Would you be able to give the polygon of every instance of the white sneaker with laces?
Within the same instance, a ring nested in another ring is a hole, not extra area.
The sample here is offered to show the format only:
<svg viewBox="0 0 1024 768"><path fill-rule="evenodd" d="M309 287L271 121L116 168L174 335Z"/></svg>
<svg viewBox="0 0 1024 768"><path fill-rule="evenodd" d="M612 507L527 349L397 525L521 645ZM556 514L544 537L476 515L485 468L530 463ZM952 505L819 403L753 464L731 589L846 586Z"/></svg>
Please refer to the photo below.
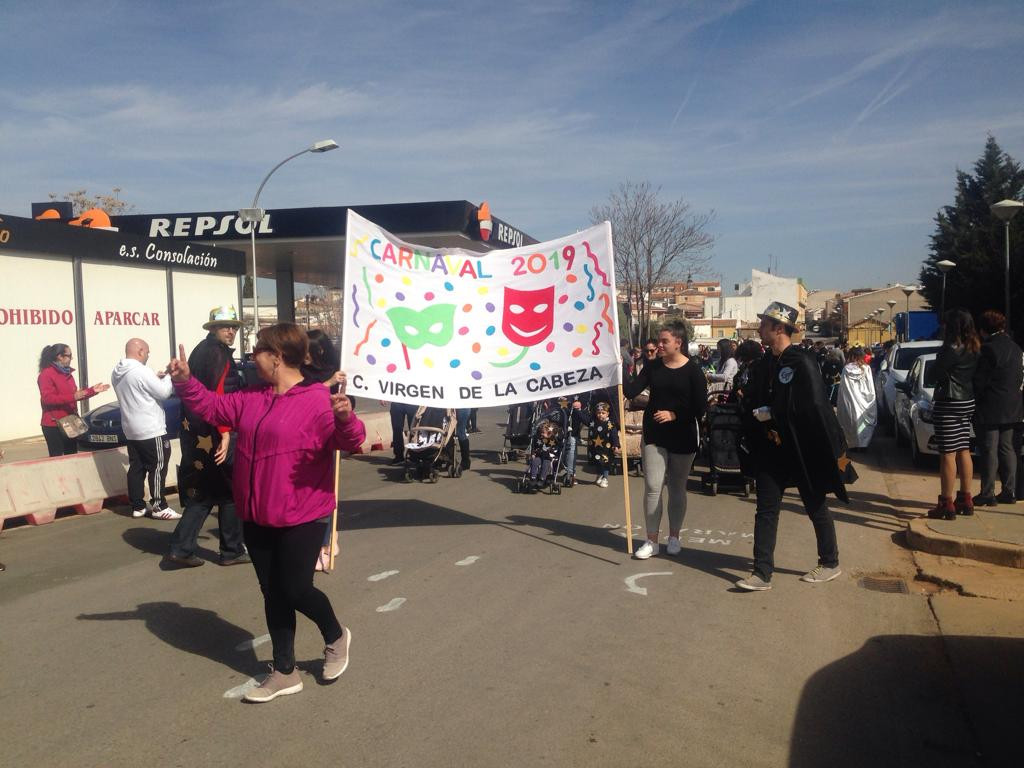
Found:
<svg viewBox="0 0 1024 768"><path fill-rule="evenodd" d="M680 554L682 547L679 538L670 536L667 542L667 555L674 556Z"/></svg>
<svg viewBox="0 0 1024 768"><path fill-rule="evenodd" d="M842 573L839 567L831 568L819 565L812 570L801 577L801 581L809 583L822 583L830 581L838 577Z"/></svg>
<svg viewBox="0 0 1024 768"><path fill-rule="evenodd" d="M154 519L167 520L177 520L182 517L181 513L166 507L153 506L151 515Z"/></svg>
<svg viewBox="0 0 1024 768"><path fill-rule="evenodd" d="M659 553L659 543L647 540L635 551L634 558L640 560L646 560Z"/></svg>
<svg viewBox="0 0 1024 768"><path fill-rule="evenodd" d="M143 517L147 514L148 510L144 508L143 509L133 510L132 513L132 517L137 519Z"/></svg>

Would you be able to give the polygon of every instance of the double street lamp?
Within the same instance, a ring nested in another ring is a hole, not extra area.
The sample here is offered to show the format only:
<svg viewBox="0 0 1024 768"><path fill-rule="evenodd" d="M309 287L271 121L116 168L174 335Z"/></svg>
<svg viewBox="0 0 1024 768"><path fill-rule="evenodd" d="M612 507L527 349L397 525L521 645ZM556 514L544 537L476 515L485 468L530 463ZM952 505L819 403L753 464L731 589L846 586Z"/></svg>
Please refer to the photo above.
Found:
<svg viewBox="0 0 1024 768"><path fill-rule="evenodd" d="M1004 283L1005 315L1007 326L1010 326L1010 315L1011 311L1010 302L1010 222L1024 205L1021 201L1005 199L990 206L991 212L1005 224L1005 260Z"/></svg>
<svg viewBox="0 0 1024 768"><path fill-rule="evenodd" d="M252 260L253 323L253 336L252 345L255 345L255 338L259 331L259 313L256 283L257 276L256 269L256 241L255 234L257 226L262 220L265 214L264 210L258 206L259 197L265 185L273 173L284 164L297 157L306 153L322 153L338 148L338 144L332 139L318 141L309 147L287 157L272 168L263 179L258 188L253 200L251 207L239 209L239 220L250 223Z"/></svg>

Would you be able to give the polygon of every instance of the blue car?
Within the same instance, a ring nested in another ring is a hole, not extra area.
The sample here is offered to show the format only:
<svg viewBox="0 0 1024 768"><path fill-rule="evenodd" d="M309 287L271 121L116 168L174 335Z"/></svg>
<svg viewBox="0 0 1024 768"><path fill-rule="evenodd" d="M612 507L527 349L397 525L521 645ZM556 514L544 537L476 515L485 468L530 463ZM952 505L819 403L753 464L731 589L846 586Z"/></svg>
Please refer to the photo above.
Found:
<svg viewBox="0 0 1024 768"><path fill-rule="evenodd" d="M126 445L127 441L122 428L120 404L115 401L88 411L83 417L90 430L76 439L80 451L90 451ZM162 402L165 413L168 437L175 440L178 436L180 424L181 400L175 395Z"/></svg>

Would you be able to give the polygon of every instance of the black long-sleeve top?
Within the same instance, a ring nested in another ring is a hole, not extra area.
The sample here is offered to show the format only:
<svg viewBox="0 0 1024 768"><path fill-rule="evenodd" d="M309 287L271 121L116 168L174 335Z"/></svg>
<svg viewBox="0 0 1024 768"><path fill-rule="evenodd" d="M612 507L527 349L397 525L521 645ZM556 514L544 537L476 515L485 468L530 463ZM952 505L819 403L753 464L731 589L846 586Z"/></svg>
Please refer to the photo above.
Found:
<svg viewBox="0 0 1024 768"><path fill-rule="evenodd" d="M696 361L691 358L680 368L667 368L661 359L648 361L636 375L623 385L624 394L628 399L637 396L646 388L650 388L650 399L643 416L643 439L645 444L652 444L666 449L671 453L696 453L698 445L698 422L707 409L707 381ZM675 413L675 420L660 424L654 421L654 413L662 409Z"/></svg>

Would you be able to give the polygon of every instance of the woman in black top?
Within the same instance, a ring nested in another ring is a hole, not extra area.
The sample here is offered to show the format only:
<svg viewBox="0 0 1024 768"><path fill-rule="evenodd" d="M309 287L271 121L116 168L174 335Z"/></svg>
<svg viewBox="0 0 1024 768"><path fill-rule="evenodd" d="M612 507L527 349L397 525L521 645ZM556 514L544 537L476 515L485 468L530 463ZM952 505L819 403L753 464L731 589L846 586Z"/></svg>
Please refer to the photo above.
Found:
<svg viewBox="0 0 1024 768"><path fill-rule="evenodd" d="M935 384L933 399L933 418L936 441L940 456L940 492L937 505L928 512L928 518L954 520L957 514L968 515L974 514L971 487L973 476L973 463L970 451L971 422L975 408L973 380L980 355L980 340L970 313L961 309L953 309L945 314L943 344L934 362ZM959 474L960 488L953 501L953 490Z"/></svg>
<svg viewBox="0 0 1024 768"><path fill-rule="evenodd" d="M667 482L669 527L668 554L675 555L681 551L679 534L686 511L686 484L698 446L698 421L704 415L707 405L707 382L698 362L687 357L683 352L688 348L686 330L682 323L672 323L659 333L658 340L659 358L648 361L635 377L623 385L626 398L633 398L649 387L650 398L643 417L643 461L645 476L645 508L647 540L635 553L636 559L646 559L658 553L662 488Z"/></svg>

